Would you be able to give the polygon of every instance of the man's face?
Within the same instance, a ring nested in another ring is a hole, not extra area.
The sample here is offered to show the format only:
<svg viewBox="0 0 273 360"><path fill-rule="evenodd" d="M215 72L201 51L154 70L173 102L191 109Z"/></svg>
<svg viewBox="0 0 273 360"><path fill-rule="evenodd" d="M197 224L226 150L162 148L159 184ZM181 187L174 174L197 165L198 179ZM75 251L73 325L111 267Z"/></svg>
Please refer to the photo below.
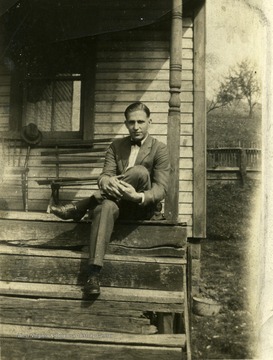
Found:
<svg viewBox="0 0 273 360"><path fill-rule="evenodd" d="M149 126L151 122L151 119L146 115L145 111L141 110L136 110L136 111L129 113L128 117L125 122L125 124L128 130L130 135L133 140L141 140L145 138L148 132Z"/></svg>

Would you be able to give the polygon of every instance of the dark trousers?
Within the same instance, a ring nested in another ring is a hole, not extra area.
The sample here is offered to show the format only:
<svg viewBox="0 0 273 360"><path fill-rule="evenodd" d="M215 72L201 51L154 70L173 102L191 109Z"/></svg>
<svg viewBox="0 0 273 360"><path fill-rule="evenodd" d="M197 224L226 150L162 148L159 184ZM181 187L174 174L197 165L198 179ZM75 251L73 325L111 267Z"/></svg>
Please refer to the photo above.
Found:
<svg viewBox="0 0 273 360"><path fill-rule="evenodd" d="M145 219L149 219L153 213L152 207L145 207L132 202L123 200L117 201L102 197L100 193L97 193L89 199L85 199L77 203L78 210L86 210L89 208L93 208L92 224L91 228L89 254L89 264L94 265L103 266L103 261L107 245L109 243L113 230L115 222L118 218L123 219L132 219L136 220ZM127 170L124 174L124 178L123 180L133 186L137 192L141 192L151 188L150 176L148 171L143 165L137 165ZM91 203L95 200L97 204L94 209Z"/></svg>

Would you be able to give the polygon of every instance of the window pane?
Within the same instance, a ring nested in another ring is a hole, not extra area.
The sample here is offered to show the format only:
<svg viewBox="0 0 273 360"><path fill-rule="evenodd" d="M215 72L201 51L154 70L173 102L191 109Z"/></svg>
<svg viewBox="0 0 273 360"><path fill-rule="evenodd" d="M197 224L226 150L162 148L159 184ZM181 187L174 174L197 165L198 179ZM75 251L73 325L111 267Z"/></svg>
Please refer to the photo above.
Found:
<svg viewBox="0 0 273 360"><path fill-rule="evenodd" d="M81 91L81 80L71 80L56 80L52 81L44 80L32 80L28 82L26 114L26 123L34 122L43 131L80 131L80 113Z"/></svg>

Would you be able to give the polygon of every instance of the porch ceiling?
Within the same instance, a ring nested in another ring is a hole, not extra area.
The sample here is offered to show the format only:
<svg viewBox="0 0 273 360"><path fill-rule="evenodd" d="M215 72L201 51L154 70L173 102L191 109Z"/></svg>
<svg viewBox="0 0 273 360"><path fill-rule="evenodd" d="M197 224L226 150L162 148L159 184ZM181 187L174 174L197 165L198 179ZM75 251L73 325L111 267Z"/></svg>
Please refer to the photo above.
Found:
<svg viewBox="0 0 273 360"><path fill-rule="evenodd" d="M0 60L5 58L14 59L17 63L26 54L31 54L35 48L46 49L48 44L57 44L66 40L86 38L92 39L100 34L130 30L153 24L159 24L161 20L170 18L172 4L172 0L60 0L56 1L48 0L1 0L0 5ZM206 0L183 0L183 13L190 11Z"/></svg>
<svg viewBox="0 0 273 360"><path fill-rule="evenodd" d="M60 0L56 1L48 0L1 0L0 10L2 30L6 36L6 44L17 41L23 46L29 42L29 39L37 43L42 42L53 42L79 38L89 36L93 36L104 33L126 30L148 25L156 22L170 13L172 5L172 0L120 0L116 1L110 0ZM183 0L184 11L188 8L192 8L204 0Z"/></svg>

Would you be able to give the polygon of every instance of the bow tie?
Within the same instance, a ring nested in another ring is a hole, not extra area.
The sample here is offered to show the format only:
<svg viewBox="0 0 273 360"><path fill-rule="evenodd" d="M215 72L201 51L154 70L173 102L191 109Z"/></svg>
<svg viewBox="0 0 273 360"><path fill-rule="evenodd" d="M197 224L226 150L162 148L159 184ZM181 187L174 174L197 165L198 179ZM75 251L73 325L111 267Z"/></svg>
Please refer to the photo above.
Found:
<svg viewBox="0 0 273 360"><path fill-rule="evenodd" d="M141 147L141 140L131 140L131 146L138 145L136 146Z"/></svg>

